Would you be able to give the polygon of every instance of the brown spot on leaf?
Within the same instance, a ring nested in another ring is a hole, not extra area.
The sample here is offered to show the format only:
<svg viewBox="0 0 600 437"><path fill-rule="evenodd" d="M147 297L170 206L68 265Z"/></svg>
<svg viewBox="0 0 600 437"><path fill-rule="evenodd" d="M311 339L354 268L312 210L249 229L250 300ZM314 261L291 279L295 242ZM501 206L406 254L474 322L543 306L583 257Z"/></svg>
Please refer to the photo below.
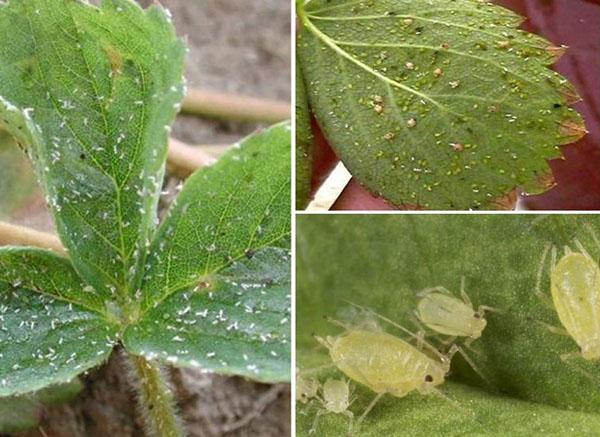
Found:
<svg viewBox="0 0 600 437"><path fill-rule="evenodd" d="M107 47L106 49L107 56L110 63L112 72L116 75L121 73L121 70L123 66L123 57L118 51L111 47Z"/></svg>

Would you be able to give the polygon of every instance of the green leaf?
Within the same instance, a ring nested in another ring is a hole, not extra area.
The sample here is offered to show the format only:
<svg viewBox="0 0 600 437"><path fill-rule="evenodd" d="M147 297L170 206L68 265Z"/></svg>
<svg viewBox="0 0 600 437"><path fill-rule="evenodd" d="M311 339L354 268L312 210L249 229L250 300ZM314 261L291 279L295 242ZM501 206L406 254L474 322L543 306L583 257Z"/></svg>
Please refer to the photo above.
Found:
<svg viewBox="0 0 600 437"><path fill-rule="evenodd" d="M243 286L223 283L222 275L227 277L236 270L234 262L252 257L265 249L275 265L271 267L262 262L262 255L253 265L258 278L271 278L273 267L277 272L283 262L290 262L285 250L289 249L290 221L290 129L288 123L283 123L250 137L220 159L215 165L198 171L187 181L169 214L162 224L151 247L153 254L148 260L148 268L144 278L141 300L141 327L130 329L125 335L125 342L130 350L147 355L166 356L184 365L193 361L206 365L216 372L230 373L234 371L258 379L279 379L289 377L289 368L282 374L282 368L289 367L289 355L283 352L289 349L289 336L283 335L281 329L290 329L287 322L280 328L279 323L289 309L289 304L284 311L280 308L281 299L289 294L289 279L265 283L265 310L274 305L264 322L257 317L255 328L240 323L240 329L249 332L221 331L222 325L214 326L222 339L212 338L210 343L193 345L197 340L183 331L183 336L191 341L177 346L172 340L181 330L182 326L169 318L155 323L158 312L171 317L174 311L187 314L193 304L194 312L208 304L205 287L214 287L215 298L223 294L224 301L228 301L227 295L243 291ZM222 342L232 349L219 351L227 356L227 360L208 360L204 350L211 353L216 340ZM256 345L255 337L263 333L268 337L268 331L276 332L261 351ZM239 314L241 318L243 308L235 308L236 302L230 300L226 313ZM236 347L247 341L247 362ZM252 365L256 360L260 373L254 373ZM269 358L263 356L272 349L276 353ZM200 321L197 329L205 329ZM190 325L189 332L193 332L196 328Z"/></svg>
<svg viewBox="0 0 600 437"><path fill-rule="evenodd" d="M296 174L296 209L299 210L305 209L310 200L311 184L313 165L313 156L314 140L311 128L310 116L305 87L300 65L296 60L296 148L295 152L296 162L295 170Z"/></svg>
<svg viewBox="0 0 600 437"><path fill-rule="evenodd" d="M43 415L43 411L44 407L65 402L74 398L84 387L79 380L76 379L65 384L58 385L49 387L34 393L18 396L4 398L0 398L0 432L5 433L9 433L27 430L33 428L38 425Z"/></svg>
<svg viewBox="0 0 600 437"><path fill-rule="evenodd" d="M567 105L578 99L575 90L565 79L548 68L563 51L540 37L516 29L523 19L508 10L484 1L470 0L390 0L382 1L314 0L298 9L303 28L298 43L298 54L307 85L310 104L329 142L357 180L371 191L397 205L414 204L435 209L460 209L489 207L494 200L518 186L531 193L542 191L540 177L549 170L546 160L560 156L558 146L572 142L585 132L580 116Z"/></svg>
<svg viewBox="0 0 600 437"><path fill-rule="evenodd" d="M574 239L578 238L596 260L600 258L600 249L588 228L600 236L600 220L593 216L529 216L497 215L485 216L356 216L328 217L302 216L298 217L297 330L298 360L303 369L330 362L325 350L319 348L310 334L327 335L339 333L340 329L323 320L323 315L343 318L349 314L347 300L369 307L410 329L416 330L410 319L418 301L417 292L427 287L442 286L459 295L461 276L466 279L466 291L475 305L489 305L499 311L486 313L488 324L482 336L471 345L478 353L467 351L489 381L491 386L482 381L458 355L454 358L449 380L459 384L440 385L442 392L457 401L459 406L474 413L474 419L463 418L460 411L433 398L414 394L406 398L387 396L382 408L377 407L366 420L363 429L366 435L387 429L402 429L407 420L414 420L414 427L423 428L422 436L436 428L431 418L440 416L441 424L457 420L457 435L484 433L487 426L490 430L506 428L502 435L532 435L536 433L520 433L520 424L532 420L532 430L546 422L549 430L560 430L568 426L581 435L589 431L588 426L598 426L600 406L600 363L580 359L568 364L561 360L561 355L579 350L573 338L555 335L538 322L561 326L555 310L543 304L534 292L537 273L544 247L549 243L558 247L560 256L566 244L575 250ZM357 402L351 409L359 414L374 395L369 389L359 389ZM343 418L333 418L331 422L325 421L322 433L330 426L341 426ZM549 274L546 268L542 283L543 290L549 293ZM403 335L385 324L385 329L398 335ZM303 421L303 436L310 425ZM499 392L512 399L498 399ZM476 392L464 386L479 387ZM592 377L586 377L581 371L588 372ZM418 407L422 412L409 412ZM581 415L574 411L594 414Z"/></svg>
<svg viewBox="0 0 600 437"><path fill-rule="evenodd" d="M23 205L26 201L30 199L36 191L36 183L31 166L25 155L17 146L13 138L7 132L0 130L0 218L5 219L10 218L12 213Z"/></svg>
<svg viewBox="0 0 600 437"><path fill-rule="evenodd" d="M23 248L1 248L0 253L0 397L17 395L37 390L50 385L69 381L82 372L103 362L111 352L116 336L116 328L108 322L102 296L81 282L69 261L47 251Z"/></svg>
<svg viewBox="0 0 600 437"><path fill-rule="evenodd" d="M156 222L156 206L161 187L169 128L183 93L182 79L184 46L176 37L166 12L158 5L144 10L130 0L105 0L99 9L81 1L49 0L22 0L0 5L0 118L0 124L29 149L55 219L61 238L70 251L75 267L86 280L96 288L117 290L122 294L128 287L135 289L139 267L144 263L146 243L151 237Z"/></svg>
<svg viewBox="0 0 600 437"><path fill-rule="evenodd" d="M171 295L156 308L149 311L139 325L132 326L125 334L125 344L131 352L153 359L157 358L180 366L199 367L206 371L239 375L265 382L290 381L290 306L290 255L288 250L276 248L267 248L252 254L212 277L207 283L194 289Z"/></svg>
<svg viewBox="0 0 600 437"><path fill-rule="evenodd" d="M485 393L480 390L460 384L450 382L445 385L445 393L458 403L458 407L442 399L432 398L423 399L421 395L413 394L403 399L401 406L391 398L383 398L356 435L365 436L398 435L416 436L498 436L515 437L541 435L563 436L572 434L592 436L596 434L600 423L600 416L595 414L561 410L548 406ZM319 419L316 435L337 436L347 435L348 429L348 421L344 416L331 414ZM316 410L314 406L302 408L298 418L298 436L308 436L313 423ZM361 402L354 404L358 411L364 410L373 396L363 390L359 390L358 395Z"/></svg>

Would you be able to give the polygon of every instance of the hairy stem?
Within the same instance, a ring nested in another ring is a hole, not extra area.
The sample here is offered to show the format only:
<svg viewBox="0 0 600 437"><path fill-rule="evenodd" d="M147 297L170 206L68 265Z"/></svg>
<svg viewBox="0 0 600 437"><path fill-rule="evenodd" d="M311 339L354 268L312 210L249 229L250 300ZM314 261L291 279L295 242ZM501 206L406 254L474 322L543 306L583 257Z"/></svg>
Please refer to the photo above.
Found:
<svg viewBox="0 0 600 437"><path fill-rule="evenodd" d="M130 361L137 376L137 382L139 390L138 397L138 402L150 435L155 435L161 437L179 437L185 435L176 412L173 394L166 382L166 377L161 370L159 366L139 356L130 355Z"/></svg>

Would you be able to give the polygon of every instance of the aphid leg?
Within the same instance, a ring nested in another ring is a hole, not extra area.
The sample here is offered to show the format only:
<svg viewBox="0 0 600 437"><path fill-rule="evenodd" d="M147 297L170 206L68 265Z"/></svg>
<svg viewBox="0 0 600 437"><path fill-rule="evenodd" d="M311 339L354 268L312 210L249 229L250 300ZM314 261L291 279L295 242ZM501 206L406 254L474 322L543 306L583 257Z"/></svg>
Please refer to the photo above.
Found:
<svg viewBox="0 0 600 437"><path fill-rule="evenodd" d="M441 344L445 347L446 347L453 344L456 340L457 338L456 336L452 336L445 339L446 340L441 340Z"/></svg>
<svg viewBox="0 0 600 437"><path fill-rule="evenodd" d="M358 419L356 423L357 426L361 426L360 425L365 418L370 412L381 398L382 396L386 394L386 392L382 392L377 394L364 411Z"/></svg>
<svg viewBox="0 0 600 437"><path fill-rule="evenodd" d="M573 369L583 375L589 379L597 385L600 385L600 380L594 375L577 365L571 360L578 359L583 359L583 358L580 352L572 352L570 353L566 353L561 355L560 357L563 362L568 365Z"/></svg>
<svg viewBox="0 0 600 437"><path fill-rule="evenodd" d="M351 411L347 410L342 413L343 414L348 418L348 436L352 436L353 435L354 421L354 415Z"/></svg>
<svg viewBox="0 0 600 437"><path fill-rule="evenodd" d="M539 320L535 320L535 322L542 326L552 333L558 335L570 337L570 335L564 328L552 325L549 324Z"/></svg>
<svg viewBox="0 0 600 437"><path fill-rule="evenodd" d="M309 431L309 434L313 434L316 433L318 423L320 416L324 415L329 413L329 411L325 409L320 409L315 413L315 417L312 425Z"/></svg>
<svg viewBox="0 0 600 437"><path fill-rule="evenodd" d="M411 322L415 325L418 330L416 333L416 338L413 339L416 340L416 346L419 351L423 349L425 341L425 337L427 336L426 328L420 323L418 314L416 309L410 319Z"/></svg>
<svg viewBox="0 0 600 437"><path fill-rule="evenodd" d="M551 248L552 250L552 267L553 269L556 261L556 250L550 243L546 244L541 258L536 277L536 283L534 292L541 302L554 310L554 306L550 296L543 292L541 288L541 283L547 256Z"/></svg>
<svg viewBox="0 0 600 437"><path fill-rule="evenodd" d="M430 392L436 396L437 396L450 404L455 408L460 411L464 413L467 413L474 416L474 412L468 409L463 408L458 402L445 395L442 391L431 386L430 391Z"/></svg>
<svg viewBox="0 0 600 437"><path fill-rule="evenodd" d="M452 357L457 351L461 355L468 364L475 372L488 386L492 387L491 382L486 378L478 367L474 362L468 355L464 349L457 345L453 345L450 349L448 353Z"/></svg>
<svg viewBox="0 0 600 437"><path fill-rule="evenodd" d="M482 354L480 351L472 347L471 344L477 339L470 337L463 342L464 347L468 349L476 355L479 356L483 355Z"/></svg>

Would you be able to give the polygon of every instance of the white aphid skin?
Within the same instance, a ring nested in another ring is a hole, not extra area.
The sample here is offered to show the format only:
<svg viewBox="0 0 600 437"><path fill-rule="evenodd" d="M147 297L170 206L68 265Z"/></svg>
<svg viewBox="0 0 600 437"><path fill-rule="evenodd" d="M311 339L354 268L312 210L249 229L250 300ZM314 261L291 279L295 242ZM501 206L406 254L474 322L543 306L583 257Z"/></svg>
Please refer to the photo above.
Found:
<svg viewBox="0 0 600 437"><path fill-rule="evenodd" d="M557 262L557 249L549 244L545 247L538 271L535 292L542 302L546 304L556 311L563 328L543 324L553 333L569 336L578 344L580 351L562 354L560 358L565 362L574 358L580 358L590 361L600 361L600 267L578 240L573 240L578 252L565 245L563 256ZM551 252L550 274L551 290L551 297L541 290L541 283L547 256ZM588 376L587 372L577 369Z"/></svg>
<svg viewBox="0 0 600 437"><path fill-rule="evenodd" d="M449 371L451 358L458 351L454 344L446 354L442 353L424 340L422 335L413 333L391 320L368 309L352 304L378 319L390 324L417 341L417 347L402 339L384 331L370 319L353 327L330 319L335 324L343 327L345 331L337 336L315 337L317 341L327 348L334 366L351 379L373 390L377 395L358 419L356 425L360 424L382 396L388 394L398 397L403 397L415 390L422 394L435 394L444 397L435 387L444 382L446 375Z"/></svg>
<svg viewBox="0 0 600 437"><path fill-rule="evenodd" d="M312 434L316 433L318 421L321 416L327 414L340 414L345 415L348 419L348 435L352 435L354 416L352 412L348 409L352 402L351 397L350 385L348 381L338 379L328 378L321 388L322 397L315 396L322 406L316 413L314 421L309 433Z"/></svg>

